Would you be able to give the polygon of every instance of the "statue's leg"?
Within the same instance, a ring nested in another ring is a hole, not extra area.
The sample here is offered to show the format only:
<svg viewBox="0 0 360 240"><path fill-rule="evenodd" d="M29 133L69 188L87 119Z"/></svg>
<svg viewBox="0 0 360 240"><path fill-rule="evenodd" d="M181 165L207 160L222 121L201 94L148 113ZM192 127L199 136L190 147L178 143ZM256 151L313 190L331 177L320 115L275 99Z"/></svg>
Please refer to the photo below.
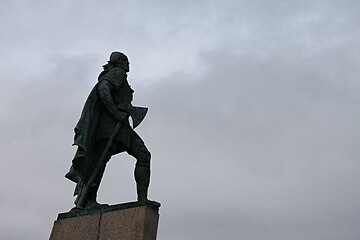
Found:
<svg viewBox="0 0 360 240"><path fill-rule="evenodd" d="M147 200L148 189L150 181L150 163L151 155L141 138L133 131L131 137L130 145L127 151L130 155L136 158L136 162L134 174L135 179L137 188L138 202L146 202Z"/></svg>
<svg viewBox="0 0 360 240"><path fill-rule="evenodd" d="M110 160L111 156L124 151L125 150L125 146L119 142L118 141L114 141L105 159L105 162L101 167L98 173L95 178L94 182L94 186L91 187L89 191L87 207L89 208L96 207L109 206L106 204L101 204L97 203L96 198L97 200L97 194L103 175L104 174L107 162ZM98 161L104 150L108 142L108 139L105 139L98 142L97 141L96 148L96 160L94 161Z"/></svg>
<svg viewBox="0 0 360 240"><path fill-rule="evenodd" d="M107 157L106 155L106 159L105 164L102 165L94 181L94 186L89 190L88 199L88 205L98 205L97 200L96 202L97 197L97 193L103 176L105 170L106 164L110 159L111 157L111 153L109 153ZM102 140L97 143L96 146L96 159L95 161L99 160L101 155L104 150L108 140L106 139L107 140Z"/></svg>

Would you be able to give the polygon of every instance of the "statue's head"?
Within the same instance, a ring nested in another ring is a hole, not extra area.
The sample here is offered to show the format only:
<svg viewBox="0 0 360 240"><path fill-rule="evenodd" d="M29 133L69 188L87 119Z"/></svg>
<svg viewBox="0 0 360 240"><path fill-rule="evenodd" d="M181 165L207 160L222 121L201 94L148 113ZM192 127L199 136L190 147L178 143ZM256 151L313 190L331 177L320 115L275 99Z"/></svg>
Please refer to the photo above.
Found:
<svg viewBox="0 0 360 240"><path fill-rule="evenodd" d="M126 55L120 52L119 52L116 51L111 53L109 61L108 60L109 64L110 64L114 66L118 66L122 68L127 72L129 72L129 63L128 59Z"/></svg>

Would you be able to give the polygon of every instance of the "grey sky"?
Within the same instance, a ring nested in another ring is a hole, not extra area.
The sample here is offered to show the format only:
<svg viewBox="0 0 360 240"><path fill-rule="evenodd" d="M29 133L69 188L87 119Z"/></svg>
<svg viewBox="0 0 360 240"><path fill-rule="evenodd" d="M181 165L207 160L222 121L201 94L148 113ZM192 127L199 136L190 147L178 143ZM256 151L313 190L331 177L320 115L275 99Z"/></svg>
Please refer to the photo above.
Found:
<svg viewBox="0 0 360 240"><path fill-rule="evenodd" d="M73 207L73 184L63 177L70 165L75 149L71 147L74 128L84 102L111 51L120 50L127 54L131 63L129 82L135 90L134 104L150 107L148 115L138 130L152 153L152 173L150 197L162 203L158 239L163 240L206 239L291 240L336 240L340 239L357 240L360 236L360 192L357 186L360 179L360 147L360 112L358 108L360 97L360 46L359 24L360 1L235 1L85 1L12 1L2 2L0 13L0 26L2 33L0 48L3 56L1 60L0 130L1 202L0 239L48 239L56 215ZM110 162L100 189L100 201L113 204L136 199L135 184L132 176L134 160L127 155L118 155Z"/></svg>

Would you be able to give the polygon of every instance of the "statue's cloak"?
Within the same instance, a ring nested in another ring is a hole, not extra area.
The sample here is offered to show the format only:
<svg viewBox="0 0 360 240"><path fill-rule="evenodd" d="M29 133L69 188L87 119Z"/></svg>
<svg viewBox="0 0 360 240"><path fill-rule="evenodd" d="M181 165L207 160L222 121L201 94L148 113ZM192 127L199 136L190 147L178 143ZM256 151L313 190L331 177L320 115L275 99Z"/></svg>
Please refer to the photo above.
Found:
<svg viewBox="0 0 360 240"><path fill-rule="evenodd" d="M87 181L89 177L89 173L92 166L94 162L95 152L95 138L96 130L99 120L100 111L103 106L102 105L98 95L97 88L100 80L94 87L90 93L86 101L79 120L74 129L75 133L73 146L74 145L78 146L76 153L72 161L72 165L69 172L64 176L77 184L74 195L77 195L80 189Z"/></svg>

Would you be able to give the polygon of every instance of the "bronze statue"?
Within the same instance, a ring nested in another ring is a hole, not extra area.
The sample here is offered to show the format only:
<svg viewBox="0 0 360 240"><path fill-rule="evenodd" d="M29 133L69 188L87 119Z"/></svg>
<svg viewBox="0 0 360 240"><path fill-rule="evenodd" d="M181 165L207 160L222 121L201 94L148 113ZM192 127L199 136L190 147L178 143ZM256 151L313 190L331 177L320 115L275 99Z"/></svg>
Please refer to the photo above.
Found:
<svg viewBox="0 0 360 240"><path fill-rule="evenodd" d="M129 72L129 62L127 56L120 52L112 52L107 64L103 66L103 70L98 77L98 82L91 91L85 103L80 119L75 128L74 145L78 147L69 172L64 176L77 184L74 193L77 197L75 201L76 209L87 209L100 208L109 205L105 204L100 204L96 201L98 189L105 169L106 163L110 160L111 156L125 151L132 156L136 158L136 162L134 174L137 188L138 202L143 203L149 203L160 206L158 202L149 201L147 197L150 178L150 161L151 155L140 136L133 129L143 120L148 108L136 107L131 105L134 91L131 88L127 80L127 72ZM128 120L129 116L133 119L133 127L130 125Z"/></svg>

